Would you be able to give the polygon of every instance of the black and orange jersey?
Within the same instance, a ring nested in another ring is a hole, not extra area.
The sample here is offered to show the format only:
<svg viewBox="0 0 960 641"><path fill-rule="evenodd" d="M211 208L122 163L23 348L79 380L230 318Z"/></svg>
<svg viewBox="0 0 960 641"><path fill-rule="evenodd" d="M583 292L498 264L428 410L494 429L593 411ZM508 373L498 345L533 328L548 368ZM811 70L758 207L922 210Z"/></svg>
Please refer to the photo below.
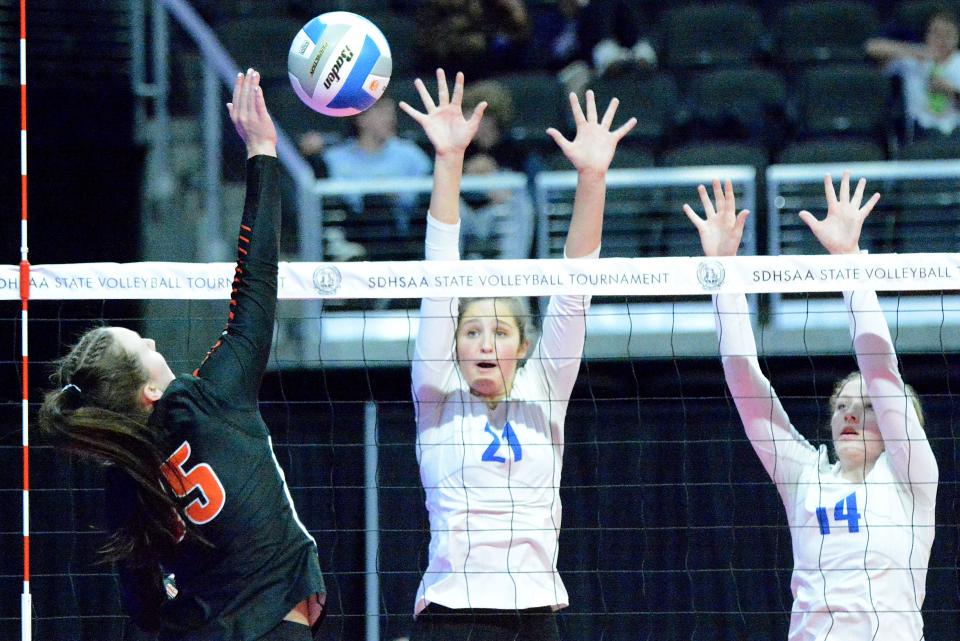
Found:
<svg viewBox="0 0 960 641"><path fill-rule="evenodd" d="M163 596L158 614L161 641L244 641L257 639L274 627L300 600L325 591L315 543L299 519L273 450L270 435L258 409L258 393L270 352L277 299L279 235L279 171L276 158L260 156L248 160L246 201L239 236L238 255L227 326L194 374L177 376L157 403L149 421L168 463L163 470L171 491L178 497L181 519L188 521L202 538L187 536L163 563L162 573L174 575L175 591ZM127 608L136 616L145 591L134 585L123 585ZM140 582L155 592L145 600L154 602L159 581L155 576ZM135 573L121 571L121 580L136 581Z"/></svg>

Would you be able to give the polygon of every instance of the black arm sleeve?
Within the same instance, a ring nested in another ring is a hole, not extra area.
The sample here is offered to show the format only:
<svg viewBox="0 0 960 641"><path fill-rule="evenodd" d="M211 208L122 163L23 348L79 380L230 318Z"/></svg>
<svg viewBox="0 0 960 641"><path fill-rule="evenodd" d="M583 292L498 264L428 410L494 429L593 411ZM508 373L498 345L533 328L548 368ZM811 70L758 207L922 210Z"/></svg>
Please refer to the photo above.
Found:
<svg viewBox="0 0 960 641"><path fill-rule="evenodd" d="M245 206L239 234L237 263L233 285L227 326L195 374L213 383L225 398L244 404L255 404L271 348L277 300L280 223L279 169L277 158L261 155L248 159Z"/></svg>

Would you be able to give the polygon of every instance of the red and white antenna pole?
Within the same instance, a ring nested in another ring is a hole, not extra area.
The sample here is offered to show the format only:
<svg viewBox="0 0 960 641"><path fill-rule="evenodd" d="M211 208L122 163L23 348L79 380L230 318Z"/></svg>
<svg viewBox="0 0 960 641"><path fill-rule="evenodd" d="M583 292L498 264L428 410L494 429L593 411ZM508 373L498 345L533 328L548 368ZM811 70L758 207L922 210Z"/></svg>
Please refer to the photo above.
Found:
<svg viewBox="0 0 960 641"><path fill-rule="evenodd" d="M23 591L21 597L21 641L32 641L32 597L30 591L29 503L29 416L28 335L28 304L30 293L30 266L28 260L27 225L27 144L26 55L26 0L20 0L20 34L19 38L20 50L20 102L21 200L21 255L19 275L21 304L22 366L22 449L23 471Z"/></svg>

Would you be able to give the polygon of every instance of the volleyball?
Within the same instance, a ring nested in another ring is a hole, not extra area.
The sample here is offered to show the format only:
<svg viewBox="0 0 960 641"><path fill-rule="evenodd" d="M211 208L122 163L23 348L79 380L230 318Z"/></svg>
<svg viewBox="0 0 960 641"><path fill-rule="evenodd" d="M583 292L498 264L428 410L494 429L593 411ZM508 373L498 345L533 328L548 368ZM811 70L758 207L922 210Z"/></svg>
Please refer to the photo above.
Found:
<svg viewBox="0 0 960 641"><path fill-rule="evenodd" d="M388 84L392 68L392 60L388 42L379 28L366 18L350 12L337 11L322 14L309 21L294 37L288 56L288 72L294 91L307 106L321 114L338 117L354 115L367 109L382 95Z"/></svg>

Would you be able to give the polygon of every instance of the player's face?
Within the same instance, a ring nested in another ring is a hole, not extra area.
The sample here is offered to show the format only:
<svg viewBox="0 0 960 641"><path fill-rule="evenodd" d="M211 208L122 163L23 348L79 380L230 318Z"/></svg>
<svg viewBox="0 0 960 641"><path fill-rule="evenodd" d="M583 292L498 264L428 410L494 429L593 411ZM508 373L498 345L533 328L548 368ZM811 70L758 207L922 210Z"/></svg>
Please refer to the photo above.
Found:
<svg viewBox="0 0 960 641"><path fill-rule="evenodd" d="M873 464L885 448L872 404L863 387L862 380L858 375L846 383L840 390L834 403L831 425L835 451L842 462L854 464L866 463Z"/></svg>
<svg viewBox="0 0 960 641"><path fill-rule="evenodd" d="M457 329L456 340L457 360L462 374L474 394L488 400L501 400L510 393L519 362L526 356L528 344L521 341L521 332L519 322L508 309L507 304L496 299L481 299L470 303L463 312Z"/></svg>
<svg viewBox="0 0 960 641"><path fill-rule="evenodd" d="M148 379L147 385L153 385L162 391L175 377L164 358L156 349L155 342L151 339L141 337L138 333L129 329L120 327L111 327L110 331L116 343L125 351L139 360L147 375Z"/></svg>
<svg viewBox="0 0 960 641"><path fill-rule="evenodd" d="M931 51L935 60L939 62L943 61L953 53L958 48L958 27L948 20L937 18L930 22L926 35L926 45Z"/></svg>

